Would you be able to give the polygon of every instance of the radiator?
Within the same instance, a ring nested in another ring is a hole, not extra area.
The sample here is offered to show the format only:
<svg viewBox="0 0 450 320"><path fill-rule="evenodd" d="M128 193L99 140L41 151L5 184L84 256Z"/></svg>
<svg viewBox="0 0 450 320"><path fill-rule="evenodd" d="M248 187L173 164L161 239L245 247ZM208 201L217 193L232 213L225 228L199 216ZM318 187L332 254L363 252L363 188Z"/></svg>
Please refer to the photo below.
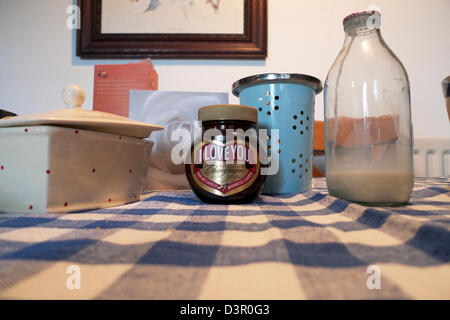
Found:
<svg viewBox="0 0 450 320"><path fill-rule="evenodd" d="M431 177L450 176L450 138L440 138L416 137L414 140L414 151L413 155L414 163L414 177Z"/></svg>

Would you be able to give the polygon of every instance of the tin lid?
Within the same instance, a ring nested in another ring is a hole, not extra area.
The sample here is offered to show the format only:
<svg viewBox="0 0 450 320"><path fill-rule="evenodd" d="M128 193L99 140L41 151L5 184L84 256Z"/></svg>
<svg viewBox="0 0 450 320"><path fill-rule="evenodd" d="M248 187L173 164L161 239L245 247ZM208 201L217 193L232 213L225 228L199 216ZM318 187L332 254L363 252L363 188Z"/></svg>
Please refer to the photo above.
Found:
<svg viewBox="0 0 450 320"><path fill-rule="evenodd" d="M312 76L303 74L296 74L274 73L268 73L266 74L260 74L251 76L244 78L237 81L232 85L232 91L235 96L239 96L240 92L246 88L257 85L273 83L294 83L307 86L312 88L317 95L322 91L322 84L320 80Z"/></svg>
<svg viewBox="0 0 450 320"><path fill-rule="evenodd" d="M198 114L198 120L202 121L217 120L239 120L248 121L252 122L257 123L258 119L258 113L256 109L250 106L238 105L212 105L203 107L199 109Z"/></svg>
<svg viewBox="0 0 450 320"><path fill-rule="evenodd" d="M358 28L380 29L381 25L381 12L374 10L370 10L368 11L363 11L352 13L346 16L343 20L344 31L348 31L349 29Z"/></svg>
<svg viewBox="0 0 450 320"><path fill-rule="evenodd" d="M37 113L22 116L18 116L0 120L0 127L34 126L45 125L58 126L67 127L120 135L139 138L147 138L154 131L164 129L160 126L132 120L128 118L104 112L84 110L81 107L85 99L85 94L83 89L76 85L70 85L64 88L62 95L66 108L49 112Z"/></svg>

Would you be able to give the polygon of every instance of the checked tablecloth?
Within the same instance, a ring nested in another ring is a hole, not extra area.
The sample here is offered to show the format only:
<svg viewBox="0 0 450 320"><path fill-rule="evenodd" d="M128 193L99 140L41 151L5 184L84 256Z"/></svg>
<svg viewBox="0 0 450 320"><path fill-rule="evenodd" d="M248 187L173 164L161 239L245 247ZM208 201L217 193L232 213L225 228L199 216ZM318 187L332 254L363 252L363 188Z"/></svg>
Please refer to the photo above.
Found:
<svg viewBox="0 0 450 320"><path fill-rule="evenodd" d="M190 192L157 192L146 195L141 201L118 207L73 214L0 214L0 298L63 299L341 299L427 298L450 299L450 178L417 179L410 203L406 206L386 208L369 208L328 196L324 179L313 179L313 191L279 197L261 196L257 202L246 205L210 205L202 203ZM381 284L381 288L368 289L377 283Z"/></svg>

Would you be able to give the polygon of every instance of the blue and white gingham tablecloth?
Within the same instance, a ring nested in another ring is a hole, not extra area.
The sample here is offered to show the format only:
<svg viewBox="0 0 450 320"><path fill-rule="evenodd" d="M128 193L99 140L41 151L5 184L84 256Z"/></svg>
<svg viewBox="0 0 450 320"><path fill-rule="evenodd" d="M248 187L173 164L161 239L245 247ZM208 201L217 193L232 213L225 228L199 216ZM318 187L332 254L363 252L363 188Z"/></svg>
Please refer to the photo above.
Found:
<svg viewBox="0 0 450 320"><path fill-rule="evenodd" d="M0 215L0 299L223 299L404 299L427 298L450 299L450 178L417 179L410 203L401 207L381 208L365 207L328 196L324 179L315 179L313 190L306 193L276 197L262 196L257 202L246 205L210 205L202 203L190 192L157 192L149 194L142 201L118 207L73 214L16 214Z"/></svg>

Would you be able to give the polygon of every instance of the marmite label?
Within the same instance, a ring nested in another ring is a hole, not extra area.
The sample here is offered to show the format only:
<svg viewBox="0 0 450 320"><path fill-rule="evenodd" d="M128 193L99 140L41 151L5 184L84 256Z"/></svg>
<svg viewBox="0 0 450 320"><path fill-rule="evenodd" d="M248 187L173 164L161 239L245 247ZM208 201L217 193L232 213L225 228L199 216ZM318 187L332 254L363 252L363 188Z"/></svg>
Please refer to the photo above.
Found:
<svg viewBox="0 0 450 320"><path fill-rule="evenodd" d="M224 144L220 142L212 141L207 142L203 142L196 146L192 155L191 170L192 176L199 187L211 193L221 196L229 196L245 190L251 186L258 176L260 168L260 164L257 149L247 143L233 142Z"/></svg>

